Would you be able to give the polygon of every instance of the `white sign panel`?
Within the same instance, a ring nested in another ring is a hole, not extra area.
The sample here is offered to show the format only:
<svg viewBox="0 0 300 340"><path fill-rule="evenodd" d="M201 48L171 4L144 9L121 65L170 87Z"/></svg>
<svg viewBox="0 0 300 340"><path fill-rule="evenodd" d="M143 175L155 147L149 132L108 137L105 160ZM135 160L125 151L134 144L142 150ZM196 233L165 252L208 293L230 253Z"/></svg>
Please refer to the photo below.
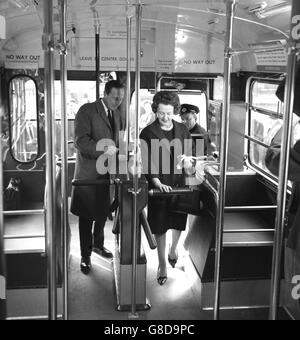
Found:
<svg viewBox="0 0 300 340"><path fill-rule="evenodd" d="M33 69L38 68L42 60L42 56L41 55L33 54L22 53L14 54L7 52L4 57L5 61L5 67L7 68L16 69L16 68Z"/></svg>
<svg viewBox="0 0 300 340"><path fill-rule="evenodd" d="M4 17L0 15L0 39L6 39L6 22Z"/></svg>
<svg viewBox="0 0 300 340"><path fill-rule="evenodd" d="M284 71L287 64L287 54L286 50L282 45L280 41L276 42L268 42L261 44L249 44L250 49L261 49L265 48L270 49L274 48L274 51L266 52L260 52L254 53L256 63L258 70L263 71Z"/></svg>
<svg viewBox="0 0 300 340"><path fill-rule="evenodd" d="M170 25L164 24L158 24L156 30L156 45L155 62L156 72L174 72L174 67L175 67L174 63L175 37L175 31Z"/></svg>
<svg viewBox="0 0 300 340"><path fill-rule="evenodd" d="M224 73L224 43L213 38L207 39L207 35L186 35L183 30L182 32L177 32L175 50L175 72L209 73Z"/></svg>
<svg viewBox="0 0 300 340"><path fill-rule="evenodd" d="M101 38L100 43L100 67L101 71L125 71L127 63L127 47L126 40L121 38ZM71 43L71 66L74 68L95 68L95 39L91 37L83 37L79 38L72 38ZM143 71L152 70L154 67L154 52L153 45L142 43L142 50L141 67ZM135 66L135 41L132 39L132 53L131 60L133 70Z"/></svg>
<svg viewBox="0 0 300 340"><path fill-rule="evenodd" d="M42 49L42 43L40 38L37 40L29 34L24 33L24 34L7 41L4 46L0 54L1 61L5 66L6 68L19 69L35 69L40 68L44 66L44 52Z"/></svg>

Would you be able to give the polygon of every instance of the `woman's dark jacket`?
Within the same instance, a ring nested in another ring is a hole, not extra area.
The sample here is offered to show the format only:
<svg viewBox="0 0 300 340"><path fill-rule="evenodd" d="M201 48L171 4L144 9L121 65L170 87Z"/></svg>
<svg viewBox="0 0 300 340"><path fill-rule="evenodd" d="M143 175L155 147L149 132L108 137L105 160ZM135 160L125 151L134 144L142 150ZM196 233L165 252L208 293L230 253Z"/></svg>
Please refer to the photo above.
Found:
<svg viewBox="0 0 300 340"><path fill-rule="evenodd" d="M184 171L175 169L178 162L177 156L184 154L188 156L191 156L193 152L193 144L190 133L184 124L173 121L174 129L174 141L173 146L179 146L174 148L174 152L172 149L172 145L167 141L164 133L160 126L159 122L157 120L142 130L140 137L141 139L141 151L143 166L143 170L146 177L149 182L150 188L153 187L152 182L152 178L160 178L161 183L175 187L181 187L185 185L185 176ZM166 160L167 157L170 157L170 169L171 175L167 173L164 173L163 164ZM154 147L155 142L160 143L161 147L160 148ZM175 170L175 174L171 173Z"/></svg>

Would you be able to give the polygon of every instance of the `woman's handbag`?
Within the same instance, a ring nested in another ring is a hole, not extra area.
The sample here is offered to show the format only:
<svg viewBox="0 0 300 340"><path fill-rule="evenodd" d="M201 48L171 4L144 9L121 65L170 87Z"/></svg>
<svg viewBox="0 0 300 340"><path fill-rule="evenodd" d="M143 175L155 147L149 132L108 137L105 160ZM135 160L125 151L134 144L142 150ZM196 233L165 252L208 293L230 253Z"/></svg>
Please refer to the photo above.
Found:
<svg viewBox="0 0 300 340"><path fill-rule="evenodd" d="M201 199L201 191L197 189L197 190L192 191L189 193L182 195L176 195L172 197L169 206L169 210L173 212L182 213L193 215L198 215L202 212L201 211L203 205Z"/></svg>

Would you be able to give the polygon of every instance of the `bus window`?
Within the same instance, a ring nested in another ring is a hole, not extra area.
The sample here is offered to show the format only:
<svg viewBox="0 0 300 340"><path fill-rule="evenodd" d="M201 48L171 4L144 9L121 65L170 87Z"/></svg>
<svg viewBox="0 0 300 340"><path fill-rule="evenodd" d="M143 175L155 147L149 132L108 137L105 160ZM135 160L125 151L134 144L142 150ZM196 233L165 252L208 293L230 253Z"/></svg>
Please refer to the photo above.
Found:
<svg viewBox="0 0 300 340"><path fill-rule="evenodd" d="M213 98L214 100L218 100L222 101L223 99L224 83L224 81L223 77L216 77L218 78L214 79L213 88Z"/></svg>
<svg viewBox="0 0 300 340"><path fill-rule="evenodd" d="M140 92L140 110L139 127L141 131L143 129L150 124L155 120L155 116L152 110L152 100L154 96L154 91L150 91L146 89L141 89ZM135 91L132 96L130 108L130 122L135 122L136 102ZM132 130L132 126L130 126L131 131Z"/></svg>
<svg viewBox="0 0 300 340"><path fill-rule="evenodd" d="M261 81L255 81L252 87L251 99L251 105L256 108L258 109L262 109L270 111L274 113L282 113L282 104L279 100L276 95L276 91L278 87L278 83L269 83Z"/></svg>
<svg viewBox="0 0 300 340"><path fill-rule="evenodd" d="M35 81L31 77L22 75L17 75L10 80L9 87L9 114L10 136L10 147L12 156L19 162L26 163L32 162L36 160L39 151L38 134L38 116L37 93L37 87Z"/></svg>
<svg viewBox="0 0 300 340"><path fill-rule="evenodd" d="M67 83L67 106L68 128L68 141L70 142L74 140L74 122L76 114L82 105L96 100L96 81L80 81L76 80L72 81L69 80ZM57 154L61 155L60 154L60 144L61 122L61 104L60 100L61 96L61 85L60 81L55 81L55 106L56 128ZM74 158L76 154L75 146L72 142L69 146L68 152L69 158Z"/></svg>
<svg viewBox="0 0 300 340"><path fill-rule="evenodd" d="M276 91L279 83L273 82L269 82L259 79L261 80L254 80L251 85L250 91L249 120L249 126L247 138L248 138L248 145L249 161L251 165L267 173L272 176L265 164L265 158L267 150L278 131L282 128L283 122L282 117L283 105L276 96ZM293 142L295 143L300 137L300 132L299 117L294 114L293 133Z"/></svg>
<svg viewBox="0 0 300 340"><path fill-rule="evenodd" d="M68 119L74 119L76 114L81 106L86 103L93 102L96 100L96 85L95 81L83 81L73 80L75 81L68 80L67 85L67 113ZM56 119L61 119L61 107L60 100L61 90L60 81L55 81L55 113Z"/></svg>

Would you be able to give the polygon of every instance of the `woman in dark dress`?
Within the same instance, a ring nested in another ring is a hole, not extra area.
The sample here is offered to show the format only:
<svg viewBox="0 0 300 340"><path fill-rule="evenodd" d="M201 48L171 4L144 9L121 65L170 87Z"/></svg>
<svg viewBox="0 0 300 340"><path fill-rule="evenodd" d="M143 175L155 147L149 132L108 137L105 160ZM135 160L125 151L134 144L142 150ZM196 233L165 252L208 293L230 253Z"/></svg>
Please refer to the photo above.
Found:
<svg viewBox="0 0 300 340"><path fill-rule="evenodd" d="M183 124L175 122L172 118L174 114L178 114L180 107L180 102L177 94L169 91L161 91L156 94L153 99L152 109L156 116L156 120L141 132L141 151L143 163L143 170L149 183L149 188L155 188L165 193L171 192L173 188L185 186L185 175L184 170L177 169L176 165L178 156L184 154L188 156L192 156L192 141L191 136L187 128ZM152 232L156 236L159 265L157 276L158 284L163 285L167 280L166 247L166 234L167 230L172 229L172 243L169 249L168 260L172 267L175 267L178 258L177 247L181 232L186 228L187 215L172 210L172 203L174 200L174 196L167 196L149 197L148 206L148 219Z"/></svg>

